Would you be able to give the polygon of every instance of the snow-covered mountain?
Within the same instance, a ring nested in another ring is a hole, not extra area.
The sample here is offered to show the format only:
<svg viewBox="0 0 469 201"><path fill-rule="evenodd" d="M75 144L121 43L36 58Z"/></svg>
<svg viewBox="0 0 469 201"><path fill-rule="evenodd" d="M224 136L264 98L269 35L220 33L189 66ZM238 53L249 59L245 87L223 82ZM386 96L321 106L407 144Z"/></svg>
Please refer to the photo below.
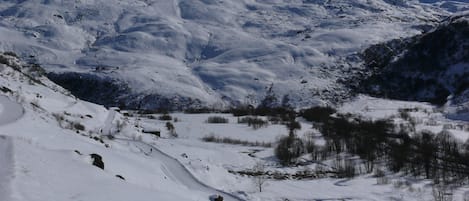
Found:
<svg viewBox="0 0 469 201"><path fill-rule="evenodd" d="M237 201L242 199L235 196L213 188L201 182L177 160L162 152L154 145L145 142L141 139L149 136L143 136L141 129L135 121L125 117L113 110L108 110L102 106L77 99L64 89L47 79L36 66L26 64L11 55L0 54L0 201L33 201L68 200L149 200L208 200L210 196L221 195L227 200ZM106 137L112 134L114 138Z"/></svg>
<svg viewBox="0 0 469 201"><path fill-rule="evenodd" d="M465 111L467 114L469 100L467 95L469 86L469 14L468 12L446 18L440 25L427 33L413 37L401 40L394 40L384 43L372 46L362 53L368 72L371 72L371 76L365 78L358 87L360 92L372 94L372 95L396 99L429 102L439 105L448 104L447 106L458 107L459 113Z"/></svg>
<svg viewBox="0 0 469 201"><path fill-rule="evenodd" d="M304 154L296 166L280 166L274 152L274 147L279 138L288 134L287 127L266 116L258 116L267 122L265 126L255 129L231 114L189 114L177 113L162 115L173 119L169 121L160 119L160 114L140 114L129 111L118 111L78 99L69 92L46 78L42 69L36 65L23 63L11 53L0 53L0 201L49 201L53 200L76 201L92 201L111 200L115 201L142 200L216 201L216 195L221 195L225 201L345 200L386 200L405 200L409 201L432 200L435 191L431 180L398 173L386 173L386 182L382 182L372 173L362 173L352 178L335 178L338 155L321 161L311 160L312 153ZM451 132L454 137L462 142L469 140L467 123L449 120L432 105L418 102L396 101L368 97L362 95L338 108L339 113L356 114L373 119L390 118L402 125L403 118L415 119L416 129ZM321 146L326 143L323 135L310 123L298 118L301 129L296 130L296 135L305 139L314 139L313 143ZM261 171L270 177L263 177L264 184L260 193L254 176L241 175L241 172ZM455 187L451 194L455 200L463 200L469 197L467 185ZM226 118L227 123L211 124L206 122L215 115L220 118ZM208 137L215 139L227 139L232 142L215 143L202 140ZM166 128L168 123L172 123L178 138ZM263 169L254 169L260 163ZM329 177L323 172L332 172ZM354 156L355 160L362 161Z"/></svg>
<svg viewBox="0 0 469 201"><path fill-rule="evenodd" d="M17 52L20 57L41 65L48 71L53 73L49 77L69 89L76 95L84 99L108 105L123 105L136 108L152 108L164 106L173 108L205 106L220 107L229 104L247 103L256 105L260 103L269 92L276 97L274 104L281 104L282 100L289 100L290 104L303 106L331 101L338 95L348 92L338 81L347 76L346 72L354 63L345 58L373 44L397 38L408 37L427 31L445 17L468 8L468 4L463 1L341 0L250 0L230 1L208 0L117 0L95 1L91 0L69 1L11 1L0 2L0 50Z"/></svg>

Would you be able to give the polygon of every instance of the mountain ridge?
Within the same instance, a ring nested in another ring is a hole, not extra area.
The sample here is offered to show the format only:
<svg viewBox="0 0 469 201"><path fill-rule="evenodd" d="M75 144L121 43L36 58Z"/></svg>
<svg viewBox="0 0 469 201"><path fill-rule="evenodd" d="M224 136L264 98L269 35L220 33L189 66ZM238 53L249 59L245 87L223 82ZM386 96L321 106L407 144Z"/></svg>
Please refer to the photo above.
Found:
<svg viewBox="0 0 469 201"><path fill-rule="evenodd" d="M401 37L409 37L420 33L428 26L434 26L443 18L452 14L437 3L424 3L416 1L385 1L381 0L365 1L360 0L346 1L235 1L118 1L110 0L105 2L80 1L76 4L59 1L36 2L30 1L8 1L0 6L0 35L5 36L0 42L0 50L17 52L20 56L44 67L48 72L57 73L73 72L91 78L107 79L120 88L112 90L124 92L115 95L116 101L103 100L97 103L107 103L152 109L173 102L178 104L166 106L171 108L198 107L223 107L242 104L260 105L270 88L279 100L288 95L291 104L299 107L334 102L346 89L337 81L344 77L343 73L356 64L350 64L344 58L370 45ZM465 4L447 1L463 10ZM99 90L92 97L100 97ZM72 75L64 78L78 78Z"/></svg>

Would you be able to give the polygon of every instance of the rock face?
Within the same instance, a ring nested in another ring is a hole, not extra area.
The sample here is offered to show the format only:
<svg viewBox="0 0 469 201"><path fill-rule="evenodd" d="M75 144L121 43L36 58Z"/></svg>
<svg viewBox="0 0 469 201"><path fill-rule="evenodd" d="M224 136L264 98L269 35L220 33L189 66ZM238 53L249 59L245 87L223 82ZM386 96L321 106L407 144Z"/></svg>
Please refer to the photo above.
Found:
<svg viewBox="0 0 469 201"><path fill-rule="evenodd" d="M447 102L450 95L452 99L462 103L460 96L469 88L469 15L460 15L449 18L442 22L440 26L424 34L414 37L402 40L393 40L386 43L375 45L364 51L362 55L366 68L371 72L370 76L366 77L358 88L360 93L367 93L376 96L405 100L420 101L424 101L441 105Z"/></svg>
<svg viewBox="0 0 469 201"><path fill-rule="evenodd" d="M104 162L102 161L102 157L100 155L93 153L94 154L90 154L91 158L93 159L93 163L92 164L97 167L104 170Z"/></svg>

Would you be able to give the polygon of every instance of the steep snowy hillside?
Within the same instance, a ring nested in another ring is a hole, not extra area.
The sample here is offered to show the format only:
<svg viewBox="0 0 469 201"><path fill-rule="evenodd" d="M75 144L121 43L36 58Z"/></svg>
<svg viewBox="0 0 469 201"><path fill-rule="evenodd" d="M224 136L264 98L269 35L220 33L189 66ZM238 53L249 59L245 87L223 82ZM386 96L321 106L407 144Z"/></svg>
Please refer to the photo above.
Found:
<svg viewBox="0 0 469 201"><path fill-rule="evenodd" d="M0 53L0 201L90 201L113 200L117 201L142 200L157 200L168 201L177 200L220 201L214 198L219 194L226 201L347 200L355 201L396 200L416 201L431 200L436 192L451 196L456 200L467 200L469 196L468 184L458 182L450 191L436 189L433 180L402 171L396 172L384 171L381 176L365 170L363 158L346 153L327 155L335 152L327 136L323 134L318 122L309 122L301 118L294 118L298 125L293 134L304 142L305 148L289 167L280 164L276 149L281 139L288 135L289 130L280 116L235 116L231 114L142 114L138 111L126 111L118 112L116 108L109 110L101 106L78 99L46 78L42 69L38 65L22 63L11 53ZM402 129L408 124L413 126L413 132L433 131L436 136L446 132L461 148L467 146L469 127L466 122L449 120L434 106L417 102L395 101L364 96L358 97L339 108L337 116L330 116L330 121L346 113L359 115L364 118L379 119L386 118ZM342 164L353 164L353 176L341 176ZM384 157L375 163L377 169L386 167ZM225 119L222 123L210 122L211 118ZM324 153L320 158L313 151ZM258 119L255 127L253 119Z"/></svg>
<svg viewBox="0 0 469 201"><path fill-rule="evenodd" d="M69 89L81 98L109 105L123 105L136 108L175 107L219 106L242 103L259 104L267 93L273 93L278 98L271 104L280 104L284 99L298 106L333 100L335 96L346 93L337 80L344 76L351 63L343 58L372 44L396 38L411 36L429 28L452 12L467 9L467 4L462 1L343 0L288 0L264 1L244 0L236 1L194 0L187 1L171 0L110 0L102 1L83 0L79 1L3 1L0 5L0 50L17 52L21 57L42 65L49 71L60 74L51 74L50 78Z"/></svg>
<svg viewBox="0 0 469 201"><path fill-rule="evenodd" d="M237 201L242 199L210 187L200 182L181 164L152 145L137 140L142 134L132 120L127 119L115 111L75 98L62 88L54 84L41 74L40 68L19 62L14 56L0 54L0 200L5 201L98 200L179 200L209 200L210 195L221 195L227 200Z"/></svg>
<svg viewBox="0 0 469 201"><path fill-rule="evenodd" d="M394 40L386 43L373 46L365 51L364 50L363 56L368 70L374 73L358 86L361 92L368 93L378 96L404 100L426 101L436 104L442 105L448 102L448 106L452 107L456 106L462 111L451 111L459 113L467 113L469 106L468 92L469 86L469 13L464 13L459 15L453 16L447 19L439 26L425 34L403 40Z"/></svg>

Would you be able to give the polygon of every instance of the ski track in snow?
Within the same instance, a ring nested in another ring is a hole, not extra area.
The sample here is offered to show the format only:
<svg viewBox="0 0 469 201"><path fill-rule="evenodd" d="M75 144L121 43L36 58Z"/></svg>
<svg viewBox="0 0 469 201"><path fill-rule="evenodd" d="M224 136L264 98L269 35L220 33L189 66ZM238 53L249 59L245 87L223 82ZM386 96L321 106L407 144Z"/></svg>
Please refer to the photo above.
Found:
<svg viewBox="0 0 469 201"><path fill-rule="evenodd" d="M0 136L0 200L5 201L7 201L11 199L10 194L11 189L10 184L10 182L13 177L13 144L11 138L9 138L5 136Z"/></svg>
<svg viewBox="0 0 469 201"><path fill-rule="evenodd" d="M13 143L11 138L4 136L0 135L0 200L6 201L11 199L10 194L11 189L10 184L11 178L13 178L13 163L14 165L13 156ZM0 96L0 126L8 124L14 122L20 118L21 118L24 113L23 107L19 104L10 100L7 96Z"/></svg>
<svg viewBox="0 0 469 201"><path fill-rule="evenodd" d="M146 155L157 159L166 165L161 167L168 177L173 180L185 186L190 189L208 193L212 195L219 195L223 196L225 201L243 201L243 199L228 193L211 187L205 184L200 181L183 165L176 159L163 152L156 147L150 144L143 142L129 139L119 138L114 138L117 140L131 142L138 148ZM111 132L112 122L115 116L116 111L111 109L105 122L103 131Z"/></svg>
<svg viewBox="0 0 469 201"><path fill-rule="evenodd" d="M200 181L183 165L176 159L163 152L156 147L150 144L143 142L129 139L119 138L114 138L117 140L132 142L138 148L146 155L157 159L165 164L162 168L169 178L185 186L190 189L208 193L212 195L219 195L223 196L224 200L229 201L244 201L244 200L236 196L226 192L216 189L205 184Z"/></svg>

